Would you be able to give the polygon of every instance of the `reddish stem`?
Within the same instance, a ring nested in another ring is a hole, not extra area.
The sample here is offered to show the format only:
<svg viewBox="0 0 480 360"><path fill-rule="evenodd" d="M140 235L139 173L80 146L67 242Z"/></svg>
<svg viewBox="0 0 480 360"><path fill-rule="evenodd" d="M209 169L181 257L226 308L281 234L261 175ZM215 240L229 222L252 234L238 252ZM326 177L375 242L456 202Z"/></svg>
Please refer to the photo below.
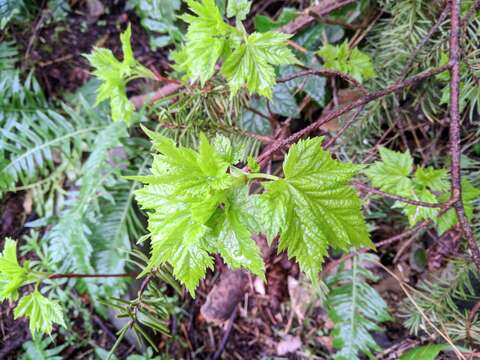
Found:
<svg viewBox="0 0 480 360"><path fill-rule="evenodd" d="M52 279L73 278L113 278L132 277L137 277L139 273L135 273L113 274L86 274L70 273L67 273L63 274L53 274L48 276L48 279Z"/></svg>
<svg viewBox="0 0 480 360"><path fill-rule="evenodd" d="M451 66L450 71L451 76L450 89L450 149L452 158L451 163L451 183L452 195L451 200L455 209L460 226L467 240L469 248L471 252L472 258L477 268L480 270L480 251L477 244L471 227L466 216L464 206L462 199L461 174L460 115L459 103L460 89L460 54L459 37L460 33L459 0L451 0L451 22L450 45L450 57L449 62Z"/></svg>
<svg viewBox="0 0 480 360"><path fill-rule="evenodd" d="M363 85L354 78L347 74L336 70L330 69L309 69L305 67L299 66L305 70L290 75L284 78L277 80L278 83L282 83L290 81L297 78L302 77L313 75L327 77L338 77L352 84L357 87L366 95L367 91Z"/></svg>
<svg viewBox="0 0 480 360"><path fill-rule="evenodd" d="M260 156L257 161L261 166L265 164L269 157L278 151L285 148L301 139L304 136L318 129L325 124L342 115L356 108L364 105L372 101L398 91L442 72L448 69L451 65L447 64L442 66L425 71L403 81L391 85L385 89L369 93L357 100L325 115L315 122L298 132L283 140L278 141L272 144L271 148Z"/></svg>
<svg viewBox="0 0 480 360"><path fill-rule="evenodd" d="M410 199L400 196L382 191L371 187L361 183L357 181L354 181L353 184L356 188L362 191L382 196L382 197L387 198L401 202L417 206L431 208L440 208L444 209L450 207L452 204L448 202L446 203L431 203Z"/></svg>

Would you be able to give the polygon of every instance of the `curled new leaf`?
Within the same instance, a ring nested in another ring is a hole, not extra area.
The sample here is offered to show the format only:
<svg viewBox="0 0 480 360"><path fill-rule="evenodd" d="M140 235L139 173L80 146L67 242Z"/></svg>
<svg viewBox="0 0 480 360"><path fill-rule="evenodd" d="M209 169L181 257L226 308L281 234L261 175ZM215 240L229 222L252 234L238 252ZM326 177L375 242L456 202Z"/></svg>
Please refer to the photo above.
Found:
<svg viewBox="0 0 480 360"><path fill-rule="evenodd" d="M113 121L122 120L128 123L131 121L135 108L126 96L126 85L128 81L138 77L154 78L153 73L135 60L131 46L131 27L129 25L126 31L120 35L122 45L123 57L122 63L116 59L111 50L102 48L95 48L93 52L86 57L94 68L94 75L99 78L102 82L98 90L96 102L98 104L103 101L109 99L111 108Z"/></svg>
<svg viewBox="0 0 480 360"><path fill-rule="evenodd" d="M203 0L200 2L192 0L187 1L190 10L196 15L184 15L180 18L189 24L188 30L186 36L186 43L182 50L180 68L188 72L193 81L200 80L202 84L212 77L215 70L215 66L217 62L228 47L230 41L229 36L234 28L225 23L219 10L214 0Z"/></svg>

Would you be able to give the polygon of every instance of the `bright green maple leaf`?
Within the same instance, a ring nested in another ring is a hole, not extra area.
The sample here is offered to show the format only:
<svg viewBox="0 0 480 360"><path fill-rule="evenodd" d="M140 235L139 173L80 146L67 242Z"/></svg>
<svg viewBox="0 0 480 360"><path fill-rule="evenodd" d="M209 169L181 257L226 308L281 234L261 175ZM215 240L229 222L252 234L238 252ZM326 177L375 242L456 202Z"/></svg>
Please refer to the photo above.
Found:
<svg viewBox="0 0 480 360"><path fill-rule="evenodd" d="M232 94L236 94L245 83L250 94L255 92L268 98L271 99L272 95L272 89L275 84L276 79L274 66L279 65L283 65L294 64L298 62L294 55L287 46L287 41L291 35L274 32L258 33L255 32L247 37L225 61L221 70L223 75L227 78Z"/></svg>
<svg viewBox="0 0 480 360"><path fill-rule="evenodd" d="M213 267L213 259L211 253L219 252L230 266L234 268L242 266L259 275L263 274L263 265L257 248L251 237L251 227L248 227L248 214L244 208L245 204L238 200L233 190L246 185L243 178L234 176L227 172L236 157L218 152L208 141L204 135L201 136L198 151L183 147L177 147L173 141L157 133L147 131L155 148L161 154L155 155L152 167L152 176L132 177L149 185L136 192L137 200L143 208L150 210L148 227L151 234L151 242L152 248L150 261L143 274L165 263L172 264L174 276L182 282L193 295L200 279L204 277L207 269Z"/></svg>
<svg viewBox="0 0 480 360"><path fill-rule="evenodd" d="M435 169L431 167L420 167L416 169L415 175L415 179L416 183L429 188L433 191L440 192L444 192L449 190L450 186L448 175L448 171L445 169Z"/></svg>
<svg viewBox="0 0 480 360"><path fill-rule="evenodd" d="M233 143L230 139L222 135L217 134L213 141L213 146L216 152L220 154L224 159L224 160L230 164L236 164L240 162L240 161L244 161L247 156L246 148L244 144Z"/></svg>
<svg viewBox="0 0 480 360"><path fill-rule="evenodd" d="M384 191L413 200L429 203L447 202L450 198L450 186L448 171L444 169L435 169L431 167L418 167L413 175L413 159L408 151L403 153L392 151L380 146L381 161L376 162L364 171L374 186ZM405 202L396 201L393 207L401 209L408 218L409 224L413 225L423 220L432 219L437 225L438 232L442 234L453 227L458 222L455 210L451 209L439 216L440 208L425 207L409 204ZM473 216L473 202L480 197L480 189L475 188L467 179L462 179L462 198L467 218L470 222Z"/></svg>
<svg viewBox="0 0 480 360"><path fill-rule="evenodd" d="M431 191L438 192L443 192L449 189L448 176L447 171L443 169L426 168L420 167L413 174L413 158L408 151L403 153L390 150L384 147L379 148L381 160L376 162L364 171L370 180L373 186L381 190L413 200L434 203L438 201L437 196ZM393 207L401 209L408 218L410 225L414 225L420 221L427 219L435 219L439 212L438 208L425 207L409 204L404 202L396 201Z"/></svg>
<svg viewBox="0 0 480 360"><path fill-rule="evenodd" d="M22 316L29 318L29 327L33 337L37 331L47 334L51 333L54 322L55 323L65 326L62 309L58 302L49 299L45 297L37 290L36 290L21 299L15 309L14 314L15 319L16 319Z"/></svg>
<svg viewBox="0 0 480 360"><path fill-rule="evenodd" d="M199 80L203 84L213 76L217 62L228 49L231 41L230 36L235 29L224 22L223 18L214 0L202 0L201 2L192 0L186 0L190 9L195 15L188 14L179 17L189 24L188 30L186 36L186 43L180 54L177 54L178 68L187 71L194 81Z"/></svg>
<svg viewBox="0 0 480 360"><path fill-rule="evenodd" d="M212 244L212 247L218 251L228 265L233 269L241 267L246 268L262 278L264 277L264 263L258 247L252 237L252 233L259 232L259 227L255 218L255 212L253 200L248 194L248 186L231 190L228 194L225 202L224 209L218 211L213 218L213 222L212 227L214 228Z"/></svg>
<svg viewBox="0 0 480 360"><path fill-rule="evenodd" d="M274 84L276 79L274 66L298 63L298 61L288 47L287 42L291 35L272 32L247 34L241 22L249 12L251 2L244 0L233 0L228 2L227 16L237 16L237 29L225 22L214 0L186 0L193 15L189 14L180 17L189 24L185 44L181 50L175 52L173 57L176 63L175 69L186 74L192 81L200 80L202 85L213 76L217 64L221 59L223 63L221 71L228 81L232 94L235 95L241 87L245 85L250 93L256 93L271 98Z"/></svg>
<svg viewBox="0 0 480 360"><path fill-rule="evenodd" d="M266 218L263 222L270 225L266 232L270 235L276 233L280 235L279 250L287 249L290 257L296 257L301 268L314 282L320 269L329 246L346 250L352 247L368 246L373 248L361 210L361 201L349 183L351 179L358 171L358 166L333 160L328 152L321 149L322 137L301 141L291 147L284 162L283 167L285 178L277 180L264 184L266 190L261 196L261 201L268 210L274 211L270 214L263 212L262 216Z"/></svg>
<svg viewBox="0 0 480 360"><path fill-rule="evenodd" d="M17 259L16 250L16 241L6 237L3 253L0 254L0 302L6 299L15 300L18 298L18 289L29 282L29 278L28 263L24 264L24 266L20 266Z"/></svg>
<svg viewBox="0 0 480 360"><path fill-rule="evenodd" d="M437 216L439 212L439 208L433 208L414 205L403 202L396 201L393 207L396 208L400 208L403 212L408 218L409 224L413 226L420 221L428 219L433 219ZM410 199L430 203L436 203L437 199L435 195L425 188L421 187L419 188L417 187L414 192L414 193L409 196Z"/></svg>
<svg viewBox="0 0 480 360"><path fill-rule="evenodd" d="M247 16L250 11L251 5L252 4L250 0L230 0L228 1L227 10L227 15L229 18L232 17L236 17L236 21L241 21L245 20Z"/></svg>
<svg viewBox="0 0 480 360"><path fill-rule="evenodd" d="M358 81L361 82L375 77L376 75L373 64L369 55L361 51L356 48L350 49L347 41L346 41L340 45L336 45L328 44L323 46L317 53L323 60L325 68L337 70L350 75Z"/></svg>
<svg viewBox="0 0 480 360"><path fill-rule="evenodd" d="M379 149L381 160L376 162L365 170L364 171L372 183L373 186L385 191L407 196L413 194L413 183L409 177L413 169L413 159L408 151L404 153L393 151L381 146Z"/></svg>
<svg viewBox="0 0 480 360"><path fill-rule="evenodd" d="M93 52L85 57L95 69L93 74L103 82L97 92L96 105L109 98L113 121L122 120L128 123L131 121L135 108L133 104L128 99L126 93L126 86L128 81L139 77L154 78L153 73L135 60L131 46L131 26L129 25L126 31L120 35L123 53L123 62L118 61L109 49L101 48L95 48Z"/></svg>
<svg viewBox="0 0 480 360"><path fill-rule="evenodd" d="M464 178L462 180L462 199L464 206L466 216L469 223L473 217L474 206L473 208L474 203L480 196L480 189L476 188L468 179ZM436 219L437 228L440 235L450 229L459 222L458 221L455 209L451 208L445 213ZM439 198L443 201L447 201L449 198L451 194L447 193Z"/></svg>

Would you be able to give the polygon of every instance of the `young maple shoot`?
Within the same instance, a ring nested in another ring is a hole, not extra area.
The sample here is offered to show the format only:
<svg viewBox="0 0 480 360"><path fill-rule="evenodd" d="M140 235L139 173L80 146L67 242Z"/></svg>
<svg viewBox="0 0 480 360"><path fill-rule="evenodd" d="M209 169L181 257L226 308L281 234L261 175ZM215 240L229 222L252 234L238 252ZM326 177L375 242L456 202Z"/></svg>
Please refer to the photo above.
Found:
<svg viewBox="0 0 480 360"><path fill-rule="evenodd" d="M0 301L8 300L15 301L21 297L15 309L14 314L15 319L24 316L29 318L30 329L33 337L38 332L50 334L54 323L65 326L62 309L58 302L49 299L42 295L38 289L40 283L47 276L43 273L34 271L27 260L22 266L18 263L16 251L18 245L14 240L7 238L4 247L3 251L0 255ZM24 286L35 283L35 290L29 294L20 296L19 289Z"/></svg>
<svg viewBox="0 0 480 360"><path fill-rule="evenodd" d="M123 61L118 61L110 50L103 48L95 48L91 54L85 55L89 62L95 69L93 74L103 82L98 89L96 103L97 105L105 100L110 99L110 104L113 121L124 120L127 124L131 123L135 108L132 102L127 98L126 91L127 82L136 78L155 78L153 73L138 62L134 57L131 45L131 26L129 25L126 31L120 35L123 54Z"/></svg>
<svg viewBox="0 0 480 360"><path fill-rule="evenodd" d="M360 82L374 78L376 75L372 61L368 54L365 53L356 48L350 49L347 40L340 45L334 45L328 44L323 46L317 53L323 60L325 68L336 70L350 75L355 79Z"/></svg>
<svg viewBox="0 0 480 360"><path fill-rule="evenodd" d="M233 95L237 93L244 84L250 94L257 93L268 98L272 98L272 91L276 78L274 66L299 63L292 51L288 48L287 41L291 35L271 31L263 33L257 33L247 34L241 22L247 17L252 1L229 1L227 9L227 17L236 17L236 26L234 27L225 22L214 0L205 0L199 1L187 0L188 7L195 15L184 15L180 18L189 23L185 45L172 56L176 62L176 70L186 73L186 78L192 81L199 80L203 84L213 76L218 62L222 62L220 72L227 80Z"/></svg>
<svg viewBox="0 0 480 360"><path fill-rule="evenodd" d="M418 167L414 173L413 159L409 152L402 153L390 150L384 147L379 147L380 159L363 171L371 181L373 186L381 190L410 199L432 203L447 202L450 197L450 184L447 169L435 169L431 167ZM398 208L408 217L410 225L414 225L420 221L430 219L434 221L440 234L444 233L457 223L457 217L454 209L450 209L446 212L440 215L440 208L423 207L396 201L393 207ZM466 215L469 221L473 218L473 203L480 195L480 190L474 187L465 177L462 181L462 194Z"/></svg>
<svg viewBox="0 0 480 360"><path fill-rule="evenodd" d="M363 246L373 247L361 210L361 202L348 181L360 170L358 166L333 160L328 152L321 149L322 137L301 141L291 147L283 166L285 178L259 173L246 173L234 166L239 161L233 146L227 138L217 139L212 145L203 134L197 151L183 147L177 147L173 141L159 134L146 130L159 154L155 154L150 176L139 176L130 178L145 183L145 187L136 192L137 202L149 212L149 228L152 248L150 261L142 275L165 263L171 264L174 276L185 285L192 295L208 268L213 268L213 254L219 253L231 268L245 268L264 279L264 264L258 247L252 238L255 233L266 233L270 243L279 234L279 252L286 249L290 257L295 257L303 271L315 282L329 246L345 250ZM249 183L254 180L261 180L265 191L260 195L249 195ZM250 167L258 171L258 166L250 159Z"/></svg>

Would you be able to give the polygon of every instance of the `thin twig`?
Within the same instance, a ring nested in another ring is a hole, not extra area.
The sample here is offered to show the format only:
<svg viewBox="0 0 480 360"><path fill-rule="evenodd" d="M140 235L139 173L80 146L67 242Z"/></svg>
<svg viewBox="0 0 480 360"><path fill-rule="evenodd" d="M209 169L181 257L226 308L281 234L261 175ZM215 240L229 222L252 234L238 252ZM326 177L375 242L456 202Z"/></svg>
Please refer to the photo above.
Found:
<svg viewBox="0 0 480 360"><path fill-rule="evenodd" d="M137 109L142 107L146 102L153 103L168 96L178 92L179 90L183 88L183 85L176 83L168 83L163 86L153 93L148 94L144 95L133 96L130 100L134 105Z"/></svg>
<svg viewBox="0 0 480 360"><path fill-rule="evenodd" d="M430 219L427 219L420 223L419 223L412 228L402 233L376 243L376 247L383 247L383 246L391 244L397 241L399 241L411 235L415 234L423 229L427 228L427 227L434 222Z"/></svg>
<svg viewBox="0 0 480 360"><path fill-rule="evenodd" d="M331 137L323 146L324 149L327 149L333 145L336 141L353 123L358 120L358 117L364 109L364 106L361 106L353 115L348 121L346 121L344 125L338 131L335 135L335 136Z"/></svg>
<svg viewBox="0 0 480 360"><path fill-rule="evenodd" d="M409 300L420 314L425 321L450 345L452 349L460 359L465 360L465 358L446 333L444 334L430 319L427 315L417 303L406 287L411 287L401 279L393 272L385 266L379 262L377 264L381 267L395 279L397 280L401 288Z"/></svg>
<svg viewBox="0 0 480 360"><path fill-rule="evenodd" d="M298 17L293 21L280 28L278 31L286 33L293 34L307 27L316 21L317 17L323 17L340 8L355 2L357 0L333 0L331 1L324 1L307 9L304 13L305 14Z"/></svg>
<svg viewBox="0 0 480 360"><path fill-rule="evenodd" d="M220 344L219 348L212 358L212 360L219 360L224 350L229 337L232 330L233 324L236 317L237 312L237 308L236 306L230 317L228 321L227 326Z"/></svg>
<svg viewBox="0 0 480 360"><path fill-rule="evenodd" d="M431 208L440 208L445 209L451 206L451 203L447 202L448 203L431 203L420 201L409 199L404 197L389 193L376 189L357 181L351 183L358 189L362 191L382 196L382 197L417 206Z"/></svg>
<svg viewBox="0 0 480 360"><path fill-rule="evenodd" d="M73 278L116 278L133 277L137 277L139 273L135 273L113 274L87 274L69 273L66 273L62 274L52 274L48 276L48 279L52 279Z"/></svg>
<svg viewBox="0 0 480 360"><path fill-rule="evenodd" d="M396 264L399 260L403 254L411 245L415 240L416 238L416 233L415 235L411 236L407 241L403 242L399 249L397 251L393 260L393 263Z"/></svg>
<svg viewBox="0 0 480 360"><path fill-rule="evenodd" d="M370 102L415 84L419 82L442 72L448 69L450 65L446 64L420 73L399 83L395 83L382 90L372 92L349 104L345 105L338 109L329 113L307 127L285 139L275 142L270 149L262 154L257 160L260 165L264 165L271 155L282 149L283 149L299 140L304 136L318 129L325 124L342 115L356 108L364 105Z"/></svg>
<svg viewBox="0 0 480 360"><path fill-rule="evenodd" d="M451 200L456 212L460 226L468 242L468 246L472 254L472 258L477 268L480 270L480 251L476 242L472 229L466 216L462 198L461 175L460 112L459 106L460 86L460 56L459 37L460 33L459 4L460 0L451 0L451 22L450 45L450 59L449 59L451 79L450 86L450 141L451 163L451 183L452 195Z"/></svg>
<svg viewBox="0 0 480 360"><path fill-rule="evenodd" d="M278 83L282 83L287 82L300 77L303 77L312 75L328 77L338 77L350 83L359 88L366 95L367 91L363 85L355 79L349 75L345 73L336 70L330 69L309 69L299 72L295 73L284 78L277 80ZM304 68L306 67L301 67Z"/></svg>
<svg viewBox="0 0 480 360"><path fill-rule="evenodd" d="M138 292L138 297L141 298L151 280L153 279L153 275L151 274L146 277L145 278L142 283Z"/></svg>

